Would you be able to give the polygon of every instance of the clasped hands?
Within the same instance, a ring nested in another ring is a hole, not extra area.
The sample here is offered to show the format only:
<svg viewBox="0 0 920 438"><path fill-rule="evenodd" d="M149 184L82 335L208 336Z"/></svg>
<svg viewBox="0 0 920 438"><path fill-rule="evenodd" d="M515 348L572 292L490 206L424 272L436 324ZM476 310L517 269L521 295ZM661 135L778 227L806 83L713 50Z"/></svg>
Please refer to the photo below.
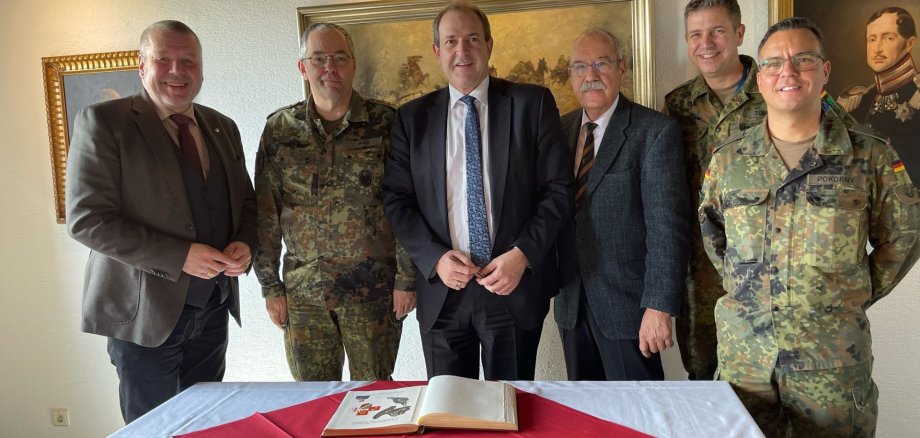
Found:
<svg viewBox="0 0 920 438"><path fill-rule="evenodd" d="M528 263L527 258L519 248L515 247L492 260L485 266L481 268L474 263L467 254L454 250L446 251L439 260L436 266L436 272L443 283L450 289L461 290L475 277L477 282L491 292L500 295L509 295L516 289Z"/></svg>
<svg viewBox="0 0 920 438"><path fill-rule="evenodd" d="M249 246L245 243L238 241L234 241L227 245L222 252L208 245L199 243L191 243L182 271L193 276L205 279L209 279L223 272L226 276L235 277L241 275L247 270L251 262L252 256Z"/></svg>

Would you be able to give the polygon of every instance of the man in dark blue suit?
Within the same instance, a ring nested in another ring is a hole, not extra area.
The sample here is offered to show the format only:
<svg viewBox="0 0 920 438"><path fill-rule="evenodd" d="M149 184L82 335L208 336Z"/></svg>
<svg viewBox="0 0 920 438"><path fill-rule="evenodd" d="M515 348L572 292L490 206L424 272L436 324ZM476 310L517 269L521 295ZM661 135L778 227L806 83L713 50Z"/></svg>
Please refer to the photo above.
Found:
<svg viewBox="0 0 920 438"><path fill-rule="evenodd" d="M573 88L582 108L564 116L562 122L575 164L566 170L575 174L575 214L560 235L558 245L562 286L555 302L555 318L560 329L569 380L660 380L664 378L659 352L672 346L672 316L679 312L688 257L689 211L682 147L677 124L664 115L629 101L619 91L626 69L617 38L604 29L591 29L580 35L573 46L570 69Z"/></svg>
<svg viewBox="0 0 920 438"><path fill-rule="evenodd" d="M555 258L550 254L558 232L571 215L571 158L562 138L558 111L550 91L542 87L512 83L487 76L493 42L487 17L475 5L455 1L443 9L433 21L434 52L448 79L449 86L407 103L397 112L383 183L383 201L391 227L409 253L419 273L417 277L418 316L428 376L447 374L478 378L480 352L485 379L533 380L541 328L555 287Z"/></svg>

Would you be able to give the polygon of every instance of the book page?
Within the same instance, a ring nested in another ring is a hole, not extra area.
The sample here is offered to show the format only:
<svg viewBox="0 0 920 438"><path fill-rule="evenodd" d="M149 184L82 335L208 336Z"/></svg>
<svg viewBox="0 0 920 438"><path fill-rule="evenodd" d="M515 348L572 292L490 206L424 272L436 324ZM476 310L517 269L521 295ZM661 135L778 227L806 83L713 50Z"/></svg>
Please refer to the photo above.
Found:
<svg viewBox="0 0 920 438"><path fill-rule="evenodd" d="M415 424L415 416L420 399L425 388L424 386L415 386L389 390L365 391L349 391L325 429L337 430L344 429L350 430L388 427L390 426Z"/></svg>
<svg viewBox="0 0 920 438"><path fill-rule="evenodd" d="M453 416L489 422L510 423L516 423L515 401L507 399L514 396L513 388L509 391L509 385L501 382L482 381L446 375L433 377L429 382L424 402L419 413L419 418L432 414L449 414Z"/></svg>

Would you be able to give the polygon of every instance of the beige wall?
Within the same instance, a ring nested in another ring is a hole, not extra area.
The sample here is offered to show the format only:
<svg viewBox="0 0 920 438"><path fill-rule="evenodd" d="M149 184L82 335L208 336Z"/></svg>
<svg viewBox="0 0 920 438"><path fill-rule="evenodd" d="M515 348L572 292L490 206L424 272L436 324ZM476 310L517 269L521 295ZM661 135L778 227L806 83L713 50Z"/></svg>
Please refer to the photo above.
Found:
<svg viewBox="0 0 920 438"><path fill-rule="evenodd" d="M205 49L205 84L198 101L223 111L239 123L251 168L265 116L276 108L303 98L294 63L296 48L295 7L334 2L301 0L201 1L77 0L5 0L0 3L0 52L4 56L0 68L0 197L5 208L0 216L0 240L6 249L0 254L1 301L0 317L0 437L99 437L120 427L114 368L108 363L104 338L79 333L81 283L87 250L69 239L64 228L54 222L49 163L48 140L40 65L40 57L133 49L140 29L155 20L173 18L184 21L198 31ZM896 292L870 311L876 342L876 378L882 391L880 436L908 436L920 428L920 372L916 366L920 353L917 316L920 306L916 293L920 275L916 269ZM278 331L268 324L255 279L243 280L243 330L232 327L228 359L227 381L289 380ZM682 45L682 0L658 0L654 6L658 106L664 93L693 75ZM408 323L395 377L401 379L425 378L416 324ZM560 379L565 375L554 323L546 325L537 378ZM743 48L749 54L766 28L766 1L741 0L749 37ZM69 407L72 425L64 429L49 426L51 407ZM682 378L675 350L666 355L669 379Z"/></svg>

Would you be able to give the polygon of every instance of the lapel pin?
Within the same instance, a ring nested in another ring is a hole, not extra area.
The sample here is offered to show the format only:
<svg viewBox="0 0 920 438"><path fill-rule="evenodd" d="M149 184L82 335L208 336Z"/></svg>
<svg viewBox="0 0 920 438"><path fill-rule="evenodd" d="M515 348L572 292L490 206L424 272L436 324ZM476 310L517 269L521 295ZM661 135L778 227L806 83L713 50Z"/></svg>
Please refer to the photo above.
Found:
<svg viewBox="0 0 920 438"><path fill-rule="evenodd" d="M220 129L219 128L215 128L214 131L215 133L219 133L220 131Z"/></svg>

